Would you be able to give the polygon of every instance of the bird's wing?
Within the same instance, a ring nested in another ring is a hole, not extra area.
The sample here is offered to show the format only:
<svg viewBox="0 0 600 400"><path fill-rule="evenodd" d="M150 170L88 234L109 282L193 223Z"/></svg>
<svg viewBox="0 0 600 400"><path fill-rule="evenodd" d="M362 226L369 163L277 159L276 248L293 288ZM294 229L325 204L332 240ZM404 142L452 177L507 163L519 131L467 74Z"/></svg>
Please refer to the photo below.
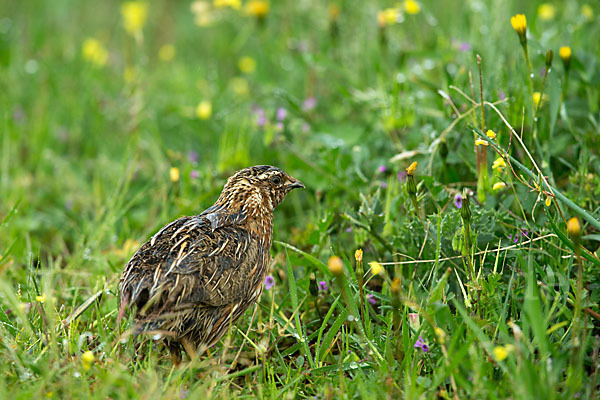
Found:
<svg viewBox="0 0 600 400"><path fill-rule="evenodd" d="M237 303L259 288L262 273L257 273L256 269L264 267L268 258L268 252L251 234L236 223L242 217L208 212L198 216L181 218L165 226L138 250L126 266L120 281L119 287L121 296L121 315L127 305L137 304L138 314L145 315L171 312L203 304L207 306L218 306Z"/></svg>

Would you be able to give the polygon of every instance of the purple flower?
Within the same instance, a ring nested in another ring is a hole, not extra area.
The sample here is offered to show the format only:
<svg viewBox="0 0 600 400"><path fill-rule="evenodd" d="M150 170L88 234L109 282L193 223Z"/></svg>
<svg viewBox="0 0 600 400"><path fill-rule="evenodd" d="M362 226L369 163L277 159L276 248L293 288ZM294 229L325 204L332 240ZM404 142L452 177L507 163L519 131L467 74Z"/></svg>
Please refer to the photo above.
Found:
<svg viewBox="0 0 600 400"><path fill-rule="evenodd" d="M285 108L281 107L279 108L278 108L276 113L276 117L278 121L282 121L286 118L287 112Z"/></svg>
<svg viewBox="0 0 600 400"><path fill-rule="evenodd" d="M274 286L275 282L273 276L269 275L267 276L266 276L264 284L266 290L269 290Z"/></svg>
<svg viewBox="0 0 600 400"><path fill-rule="evenodd" d="M388 168L384 165L380 165L378 168L378 172L381 173L385 173L387 169Z"/></svg>
<svg viewBox="0 0 600 400"><path fill-rule="evenodd" d="M319 281L318 284L318 290L321 291L326 291L328 290L328 286L326 281Z"/></svg>
<svg viewBox="0 0 600 400"><path fill-rule="evenodd" d="M398 172L397 176L399 181L402 183L406 182L407 174L407 172L403 170L403 171Z"/></svg>
<svg viewBox="0 0 600 400"><path fill-rule="evenodd" d="M199 172L196 170L192 170L189 175L191 179L197 179L199 176Z"/></svg>
<svg viewBox="0 0 600 400"><path fill-rule="evenodd" d="M503 90L500 90L498 94L500 100L504 100L506 99L506 95Z"/></svg>
<svg viewBox="0 0 600 400"><path fill-rule="evenodd" d="M189 151L187 156L189 161L192 163L197 163L199 158L198 153L195 151Z"/></svg>
<svg viewBox="0 0 600 400"><path fill-rule="evenodd" d="M513 243L518 243L519 239L519 233L517 233L519 232L515 233L514 238L512 234L510 234L508 235L508 239L513 241Z"/></svg>
<svg viewBox="0 0 600 400"><path fill-rule="evenodd" d="M372 294L367 294L367 302L368 302L373 305L375 305L377 304L377 300L375 298Z"/></svg>
<svg viewBox="0 0 600 400"><path fill-rule="evenodd" d="M465 52L471 50L471 45L467 42L462 42L459 47L459 50L463 52Z"/></svg>
<svg viewBox="0 0 600 400"><path fill-rule="evenodd" d="M427 352L429 351L429 347L423 340L421 336L419 336L419 337L415 344L414 343L414 348L420 348L423 352Z"/></svg>
<svg viewBox="0 0 600 400"><path fill-rule="evenodd" d="M460 194L456 194L454 198L454 204L456 208L461 209L462 207L463 198L462 197Z"/></svg>
<svg viewBox="0 0 600 400"><path fill-rule="evenodd" d="M520 232L522 236L526 237L530 237L528 236L529 234L530 233L526 230L528 229L522 228Z"/></svg>
<svg viewBox="0 0 600 400"><path fill-rule="evenodd" d="M276 127L277 132L278 131L283 131L284 127L284 126L283 122L277 122L275 127Z"/></svg>
<svg viewBox="0 0 600 400"><path fill-rule="evenodd" d="M302 105L302 109L305 111L309 111L315 108L317 103L317 102L316 98L312 96L306 99L305 99Z"/></svg>
<svg viewBox="0 0 600 400"><path fill-rule="evenodd" d="M265 110L259 107L253 107L252 113L253 112L256 116L256 122L258 126L262 127L266 125L267 121Z"/></svg>
<svg viewBox="0 0 600 400"><path fill-rule="evenodd" d="M384 189L388 188L387 187L387 183L386 182L382 182L381 184L381 188Z"/></svg>
<svg viewBox="0 0 600 400"><path fill-rule="evenodd" d="M352 227L348 227L347 229L346 227L346 232L349 233L353 232L352 231Z"/></svg>

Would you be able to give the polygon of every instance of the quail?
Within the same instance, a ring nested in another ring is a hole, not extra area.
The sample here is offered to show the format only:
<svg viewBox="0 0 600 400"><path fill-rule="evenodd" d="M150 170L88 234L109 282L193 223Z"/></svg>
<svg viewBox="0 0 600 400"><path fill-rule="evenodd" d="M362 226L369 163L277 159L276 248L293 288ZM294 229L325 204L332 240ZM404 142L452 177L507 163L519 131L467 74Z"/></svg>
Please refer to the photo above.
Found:
<svg viewBox="0 0 600 400"><path fill-rule="evenodd" d="M269 265L274 210L293 188L305 188L303 183L274 166L261 165L241 169L228 179L217 201L210 207L198 215L182 217L166 225L141 246L125 266L119 282L120 306L118 319L122 318L128 309L132 310L134 323L131 331L134 335L145 333L156 335L165 341L174 363L181 362L181 345L191 358L216 343L230 327L260 296Z"/></svg>

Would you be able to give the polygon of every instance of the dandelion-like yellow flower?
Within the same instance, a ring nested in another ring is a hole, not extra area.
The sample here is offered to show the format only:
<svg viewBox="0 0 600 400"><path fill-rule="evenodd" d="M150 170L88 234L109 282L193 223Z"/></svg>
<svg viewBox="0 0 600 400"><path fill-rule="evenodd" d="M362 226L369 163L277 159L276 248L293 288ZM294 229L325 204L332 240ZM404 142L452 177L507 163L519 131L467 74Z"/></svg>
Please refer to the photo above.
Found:
<svg viewBox="0 0 600 400"><path fill-rule="evenodd" d="M170 180L174 183L178 182L180 178L180 172L178 168L176 167L171 167L169 171Z"/></svg>
<svg viewBox="0 0 600 400"><path fill-rule="evenodd" d="M578 238L581 234L581 226L578 218L577 217L573 217L567 221L567 231L569 235L573 238Z"/></svg>
<svg viewBox="0 0 600 400"><path fill-rule="evenodd" d="M380 263L376 261L373 261L369 263L369 265L371 268L371 273L374 275L379 275L383 273L384 269L384 268Z"/></svg>
<svg viewBox="0 0 600 400"><path fill-rule="evenodd" d="M92 38L88 38L83 42L82 49L82 53L85 60L99 67L104 66L108 59L108 52L100 41L96 39Z"/></svg>
<svg viewBox="0 0 600 400"><path fill-rule="evenodd" d="M360 263L363 259L363 250L361 249L357 249L355 252L355 260Z"/></svg>
<svg viewBox="0 0 600 400"><path fill-rule="evenodd" d="M404 3L404 8L407 14L409 14L414 15L419 13L420 11L420 6L418 2L414 0L405 0Z"/></svg>
<svg viewBox="0 0 600 400"><path fill-rule="evenodd" d="M513 28L517 33L520 37L525 36L527 28L527 24L526 17L524 14L516 14L515 16L511 17L510 21Z"/></svg>
<svg viewBox="0 0 600 400"><path fill-rule="evenodd" d="M479 138L475 140L475 145L477 146L481 145L486 146L488 146L488 142L485 140L481 138Z"/></svg>
<svg viewBox="0 0 600 400"><path fill-rule="evenodd" d="M446 334L444 330L438 327L435 327L434 330L440 344L444 344L445 342Z"/></svg>
<svg viewBox="0 0 600 400"><path fill-rule="evenodd" d="M248 56L243 56L238 62L238 67L240 71L244 73L249 74L254 72L256 68L256 61L252 58Z"/></svg>
<svg viewBox="0 0 600 400"><path fill-rule="evenodd" d="M124 71L123 77L124 76L125 83L130 83L134 81L138 73L136 67L131 66L127 66Z"/></svg>
<svg viewBox="0 0 600 400"><path fill-rule="evenodd" d="M405 169L408 175L413 175L417 167L418 163L416 161L412 163L411 163L409 167Z"/></svg>
<svg viewBox="0 0 600 400"><path fill-rule="evenodd" d="M581 14L587 21L591 21L594 17L594 12L592 8L589 4L583 4L581 8Z"/></svg>
<svg viewBox="0 0 600 400"><path fill-rule="evenodd" d="M45 294L41 294L41 295L36 296L36 301L42 303L44 303L46 300L46 296Z"/></svg>
<svg viewBox="0 0 600 400"><path fill-rule="evenodd" d="M534 92L533 95L533 101L535 105L536 108L540 106L539 105L541 101L541 93L539 92Z"/></svg>
<svg viewBox="0 0 600 400"><path fill-rule="evenodd" d="M207 120L211 117L212 113L212 104L209 100L204 100L200 102L196 108L196 115L199 119L206 120Z"/></svg>
<svg viewBox="0 0 600 400"><path fill-rule="evenodd" d="M339 18L340 12L340 8L338 4L334 3L330 3L328 9L328 14L331 21L335 21Z"/></svg>
<svg viewBox="0 0 600 400"><path fill-rule="evenodd" d="M509 351L507 347L503 346L496 346L493 350L493 355L496 361L502 361L508 357L509 353Z"/></svg>
<svg viewBox="0 0 600 400"><path fill-rule="evenodd" d="M81 357L82 364L84 368L86 371L90 369L92 363L94 362L95 358L94 354L90 351L89 350L85 352L84 352Z"/></svg>
<svg viewBox="0 0 600 400"><path fill-rule="evenodd" d="M237 77L233 77L230 82L230 86L232 90L236 95L241 96L247 96L249 93L249 87L248 83L245 78Z"/></svg>
<svg viewBox="0 0 600 400"><path fill-rule="evenodd" d="M553 19L555 15L556 11L555 6L549 3L542 3L538 8L538 16L539 16L541 20L548 21Z"/></svg>
<svg viewBox="0 0 600 400"><path fill-rule="evenodd" d="M377 17L379 27L384 27L388 25L392 25L396 23L398 18L398 10L395 8L389 8L378 12Z"/></svg>
<svg viewBox="0 0 600 400"><path fill-rule="evenodd" d="M172 60L175 56L176 52L174 45L170 44L164 44L166 45L161 46L159 50L159 56L160 60L167 62Z"/></svg>
<svg viewBox="0 0 600 400"><path fill-rule="evenodd" d="M506 186L507 185L503 182L498 182L494 184L492 188L494 192L495 191L498 191L504 189Z"/></svg>
<svg viewBox="0 0 600 400"><path fill-rule="evenodd" d="M194 1L190 7L191 11L194 15L194 20L195 24L202 27L207 26L213 21L213 16L211 6L209 2L205 1Z"/></svg>
<svg viewBox="0 0 600 400"><path fill-rule="evenodd" d="M570 60L572 56L572 51L570 47L568 46L564 46L559 48L559 55L562 60L565 61Z"/></svg>
<svg viewBox="0 0 600 400"><path fill-rule="evenodd" d="M270 7L268 1L258 0L252 0L247 3L245 8L248 15L258 18L264 18L268 13Z"/></svg>
<svg viewBox="0 0 600 400"><path fill-rule="evenodd" d="M336 256L331 256L328 261L328 268L331 273L336 276L339 276L343 274L343 263L340 257Z"/></svg>
<svg viewBox="0 0 600 400"><path fill-rule="evenodd" d="M503 158L499 157L494 161L492 165L492 169L502 171L502 169L506 167L506 163Z"/></svg>
<svg viewBox="0 0 600 400"><path fill-rule="evenodd" d="M491 139L492 139L492 140L496 138L496 134L493 130L489 130L486 132L486 136Z"/></svg>
<svg viewBox="0 0 600 400"><path fill-rule="evenodd" d="M238 10L241 8L241 0L213 0L213 4L215 8L220 8L229 7L233 9Z"/></svg>
<svg viewBox="0 0 600 400"><path fill-rule="evenodd" d="M143 27L146 21L147 17L147 12L148 8L146 3L139 1L129 1L121 4L121 12L123 19L125 30L130 34L135 36L140 34Z"/></svg>

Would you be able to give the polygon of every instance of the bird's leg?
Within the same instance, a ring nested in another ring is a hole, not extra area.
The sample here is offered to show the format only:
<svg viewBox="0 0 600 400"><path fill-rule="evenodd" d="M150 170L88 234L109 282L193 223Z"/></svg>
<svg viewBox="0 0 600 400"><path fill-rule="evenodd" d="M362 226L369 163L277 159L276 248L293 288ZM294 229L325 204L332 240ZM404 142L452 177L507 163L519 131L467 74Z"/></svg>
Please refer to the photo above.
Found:
<svg viewBox="0 0 600 400"><path fill-rule="evenodd" d="M178 366L181 362L182 359L181 354L181 350L180 345L178 342L170 341L168 343L168 349L170 353L171 361L174 366Z"/></svg>
<svg viewBox="0 0 600 400"><path fill-rule="evenodd" d="M196 358L198 354L194 345L186 338L181 338L181 342L186 352L192 361Z"/></svg>

